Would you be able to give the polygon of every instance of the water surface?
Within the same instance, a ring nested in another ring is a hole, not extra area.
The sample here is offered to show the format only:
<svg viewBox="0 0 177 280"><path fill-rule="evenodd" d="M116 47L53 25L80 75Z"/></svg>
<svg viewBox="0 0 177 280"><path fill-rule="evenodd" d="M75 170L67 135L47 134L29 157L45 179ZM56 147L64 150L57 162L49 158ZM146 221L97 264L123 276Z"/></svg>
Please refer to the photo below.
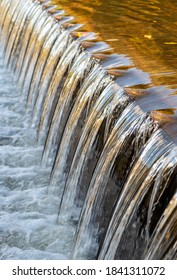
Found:
<svg viewBox="0 0 177 280"><path fill-rule="evenodd" d="M168 131L172 134L176 134L175 130L176 125L171 128L171 122L176 122L176 115L177 101L176 97L177 89L177 73L176 69L177 59L177 2L173 0L168 1L162 0L148 1L136 0L137 1L124 0L120 1L116 0L99 0L93 1L89 0L85 1L77 0L73 1L63 0L53 0L52 2L60 8L64 9L66 13L75 16L76 21L85 25L81 30L93 31L98 35L98 39L107 43L113 48L113 52L122 55L122 64L119 69L123 71L118 76L117 80L120 85L124 87L134 89L133 94L138 100L142 108L146 111L153 111L153 117L163 125L168 123Z"/></svg>

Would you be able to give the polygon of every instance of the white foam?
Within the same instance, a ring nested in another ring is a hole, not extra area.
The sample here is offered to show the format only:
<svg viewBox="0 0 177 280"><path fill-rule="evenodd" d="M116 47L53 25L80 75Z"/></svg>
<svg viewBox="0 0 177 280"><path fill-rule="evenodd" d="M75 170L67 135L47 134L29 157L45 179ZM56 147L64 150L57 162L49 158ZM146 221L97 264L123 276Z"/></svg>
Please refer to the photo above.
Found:
<svg viewBox="0 0 177 280"><path fill-rule="evenodd" d="M0 259L66 259L70 258L75 229L74 226L66 223L58 224L57 220L57 216L60 199L60 191L58 186L57 196L55 195L54 188L49 186L50 170L46 168L41 168L41 157L43 147L37 145L36 136L36 131L31 128L29 124L30 117L24 112L24 108L20 102L20 91L15 82L12 74L5 69L2 58L0 53L0 202Z"/></svg>

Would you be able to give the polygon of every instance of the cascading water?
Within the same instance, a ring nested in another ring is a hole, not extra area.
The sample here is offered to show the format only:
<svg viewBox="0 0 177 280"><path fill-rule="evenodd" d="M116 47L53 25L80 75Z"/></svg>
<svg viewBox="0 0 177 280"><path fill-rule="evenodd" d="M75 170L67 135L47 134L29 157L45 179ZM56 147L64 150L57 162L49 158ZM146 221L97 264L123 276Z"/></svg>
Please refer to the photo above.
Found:
<svg viewBox="0 0 177 280"><path fill-rule="evenodd" d="M23 0L1 0L0 5L0 117L1 124L0 141L0 188L1 199L0 210L0 259L7 259L177 259L177 199L176 195L177 177L177 147L151 118L148 114L143 112L139 107L114 80L114 68L120 64L118 56L101 54L110 49L105 43L92 43L96 35L89 33L75 32L81 25L68 23L72 17L65 16L63 11L57 10L47 1Z"/></svg>

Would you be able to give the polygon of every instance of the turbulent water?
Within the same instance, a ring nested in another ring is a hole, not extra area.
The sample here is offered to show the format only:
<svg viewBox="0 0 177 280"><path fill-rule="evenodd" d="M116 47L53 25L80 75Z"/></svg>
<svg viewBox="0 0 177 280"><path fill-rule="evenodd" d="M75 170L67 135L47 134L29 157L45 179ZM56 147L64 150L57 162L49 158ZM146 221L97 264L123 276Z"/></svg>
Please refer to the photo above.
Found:
<svg viewBox="0 0 177 280"><path fill-rule="evenodd" d="M21 91L14 81L13 77L4 65L1 53L0 58L0 151L0 210L0 259L69 259L74 231L72 226L63 224L57 225L57 216L59 201L59 197L50 194L48 187L49 181L49 170L41 167L42 146L36 144L36 131L29 128L29 118L25 112L23 103L19 103L19 100Z"/></svg>
<svg viewBox="0 0 177 280"><path fill-rule="evenodd" d="M103 43L93 43L94 35L90 33L77 33L78 24L69 24L70 17L63 16L63 11L57 10L44 1L2 0L0 6L0 142L0 255L1 259L159 259L175 259L177 255L177 199L176 195L177 175L177 149L170 139L147 114L143 112L140 108L116 82L110 70L119 64L118 57L112 55L100 66L98 57L110 47Z"/></svg>

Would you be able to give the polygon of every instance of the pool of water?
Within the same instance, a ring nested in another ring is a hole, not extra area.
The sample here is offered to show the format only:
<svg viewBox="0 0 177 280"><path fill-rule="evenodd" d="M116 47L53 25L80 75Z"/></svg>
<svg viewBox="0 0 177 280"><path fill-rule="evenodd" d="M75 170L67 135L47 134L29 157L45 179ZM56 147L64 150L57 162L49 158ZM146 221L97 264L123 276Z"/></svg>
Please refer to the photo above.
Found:
<svg viewBox="0 0 177 280"><path fill-rule="evenodd" d="M122 64L120 68L120 75L118 74L117 80L120 85L129 89L130 88L134 96L145 111L151 111L154 118L159 121L162 126L168 126L167 131L176 138L176 124L177 92L177 69L176 71L177 58L177 2L174 0L167 1L163 0L148 1L137 0L133 1L127 0L117 1L119 0L98 0L94 1L88 0L87 1L77 0L72 1L66 0L53 0L52 3L57 4L60 9L64 9L66 13L75 17L75 21L84 24L84 27L80 30L93 31L97 34L99 40L106 42L112 47L114 53L122 54Z"/></svg>

